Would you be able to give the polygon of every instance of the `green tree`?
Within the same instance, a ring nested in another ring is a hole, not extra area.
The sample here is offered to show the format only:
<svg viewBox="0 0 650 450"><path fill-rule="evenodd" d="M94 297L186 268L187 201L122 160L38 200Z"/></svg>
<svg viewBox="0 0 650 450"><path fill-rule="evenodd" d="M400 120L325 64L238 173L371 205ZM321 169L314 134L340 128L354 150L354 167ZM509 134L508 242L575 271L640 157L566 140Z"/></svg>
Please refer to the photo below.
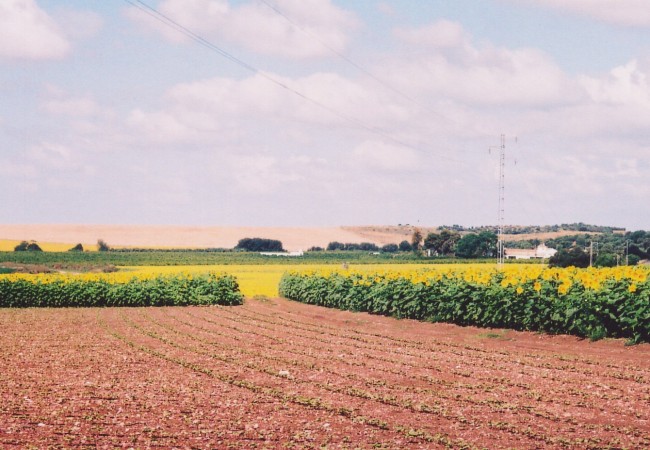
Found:
<svg viewBox="0 0 650 450"><path fill-rule="evenodd" d="M365 251L378 251L379 249L379 247L375 244L373 243L363 242L359 244L359 249Z"/></svg>
<svg viewBox="0 0 650 450"><path fill-rule="evenodd" d="M461 236L458 232L444 229L441 233L429 233L424 243L425 249L429 249L438 255L452 255L455 250L457 242L459 241Z"/></svg>
<svg viewBox="0 0 650 450"><path fill-rule="evenodd" d="M40 246L34 241L31 241L28 246L27 249L27 251L33 251L42 252L42 250Z"/></svg>
<svg viewBox="0 0 650 450"><path fill-rule="evenodd" d="M14 251L18 252L23 251L33 251L42 252L42 250L38 244L34 241L29 242L27 241L21 241L15 248L14 246Z"/></svg>
<svg viewBox="0 0 650 450"><path fill-rule="evenodd" d="M78 243L78 244L68 250L70 252L82 252L84 251L83 247L81 243Z"/></svg>
<svg viewBox="0 0 650 450"><path fill-rule="evenodd" d="M411 238L411 244L412 250L416 252L420 250L422 245L423 237L421 232L419 228L415 228Z"/></svg>
<svg viewBox="0 0 650 450"><path fill-rule="evenodd" d="M337 241L333 241L328 244L327 249L329 251L344 250L346 245Z"/></svg>
<svg viewBox="0 0 650 450"><path fill-rule="evenodd" d="M631 254L627 256L627 259L628 265L633 266L637 265L641 259L638 255Z"/></svg>
<svg viewBox="0 0 650 450"><path fill-rule="evenodd" d="M406 240L404 240L400 242L399 247L399 251L405 252L409 252L412 251L412 247L410 243Z"/></svg>
<svg viewBox="0 0 650 450"><path fill-rule="evenodd" d="M281 241L277 240L261 238L242 238L234 249L255 252L280 252L284 251Z"/></svg>
<svg viewBox="0 0 650 450"><path fill-rule="evenodd" d="M609 253L601 253L596 259L593 266L600 267L615 267L617 264L616 255Z"/></svg>
<svg viewBox="0 0 650 450"><path fill-rule="evenodd" d="M394 253L398 251L399 250L399 246L397 244L391 243L389 244L385 244L385 245L381 247L381 251L388 253Z"/></svg>
<svg viewBox="0 0 650 450"><path fill-rule="evenodd" d="M110 249L109 245L102 239L100 239L97 241L97 245L98 251L109 251Z"/></svg>
<svg viewBox="0 0 650 450"><path fill-rule="evenodd" d="M426 250L430 250L437 254L440 254L441 242L440 234L436 233L428 233L424 241L424 247Z"/></svg>
<svg viewBox="0 0 650 450"><path fill-rule="evenodd" d="M576 246L568 250L562 249L549 259L549 267L567 267L572 266L581 268L585 268L589 266L589 255L579 247Z"/></svg>
<svg viewBox="0 0 650 450"><path fill-rule="evenodd" d="M14 251L17 252L23 251L27 251L29 244L29 242L25 241L21 241L18 245L14 247Z"/></svg>
<svg viewBox="0 0 650 450"><path fill-rule="evenodd" d="M486 231L484 231L478 234L468 234L459 239L456 245L455 252L456 256L464 258L472 258L491 257L496 254L497 238L496 234Z"/></svg>

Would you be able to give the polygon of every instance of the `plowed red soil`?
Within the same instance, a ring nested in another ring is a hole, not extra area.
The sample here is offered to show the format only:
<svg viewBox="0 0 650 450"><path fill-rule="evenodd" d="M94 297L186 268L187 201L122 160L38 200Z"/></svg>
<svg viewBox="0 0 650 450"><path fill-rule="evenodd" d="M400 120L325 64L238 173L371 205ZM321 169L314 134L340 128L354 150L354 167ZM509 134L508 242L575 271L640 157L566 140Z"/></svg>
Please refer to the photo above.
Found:
<svg viewBox="0 0 650 450"><path fill-rule="evenodd" d="M650 344L626 348L622 341L589 342L568 337L423 323L331 310L276 299L264 302L249 300L244 306L128 309L48 309L0 310L0 448L13 448L401 448L650 448Z"/></svg>

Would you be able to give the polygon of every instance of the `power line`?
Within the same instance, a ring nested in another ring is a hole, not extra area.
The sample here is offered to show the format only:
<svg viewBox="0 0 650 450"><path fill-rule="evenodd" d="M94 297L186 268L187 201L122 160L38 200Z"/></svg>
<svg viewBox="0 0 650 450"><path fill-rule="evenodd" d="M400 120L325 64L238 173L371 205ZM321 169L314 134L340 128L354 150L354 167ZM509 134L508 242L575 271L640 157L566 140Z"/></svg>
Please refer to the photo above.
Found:
<svg viewBox="0 0 650 450"><path fill-rule="evenodd" d="M180 33L181 33L203 46L217 53L223 57L236 64L276 85L346 121L347 121L362 129L382 137L402 147L409 148L418 151L423 150L397 138L380 129L367 124L360 120L342 113L322 103L295 89L278 79L264 72L252 65L240 59L175 21L155 8L140 0L123 0L127 3L135 7L158 21ZM438 156L450 161L463 164L467 163L439 152L432 151Z"/></svg>
<svg viewBox="0 0 650 450"><path fill-rule="evenodd" d="M305 34L313 38L332 53L351 65L387 89L407 100L420 108L425 110L450 123L459 125L457 122L423 104L411 96L399 90L386 82L344 54L335 49L317 35L294 21L286 14L277 7L266 0L257 0L261 3L265 5L270 9L283 18L293 26Z"/></svg>

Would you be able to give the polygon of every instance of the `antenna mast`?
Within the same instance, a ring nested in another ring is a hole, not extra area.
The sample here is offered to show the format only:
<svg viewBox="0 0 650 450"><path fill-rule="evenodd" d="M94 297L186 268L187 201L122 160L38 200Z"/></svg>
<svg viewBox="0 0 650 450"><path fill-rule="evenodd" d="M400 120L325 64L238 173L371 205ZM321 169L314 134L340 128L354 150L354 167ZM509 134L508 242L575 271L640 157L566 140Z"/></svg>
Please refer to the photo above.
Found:
<svg viewBox="0 0 650 450"><path fill-rule="evenodd" d="M498 212L497 217L498 221L497 260L497 268L501 268L505 260L505 244L504 237L505 215L505 181L506 135L502 133L500 137L501 142L499 148L500 157L499 166L499 181ZM493 146L488 149L490 153L498 147ZM515 143L517 142L517 138L515 135ZM515 159L515 166L517 162Z"/></svg>
<svg viewBox="0 0 650 450"><path fill-rule="evenodd" d="M506 183L506 176L505 172L506 160L506 134L501 134L501 145L499 159L499 216L498 214L499 222L499 229L497 245L497 265L501 267L505 258L505 245L503 241L503 227L505 223L505 219Z"/></svg>
<svg viewBox="0 0 650 450"><path fill-rule="evenodd" d="M503 237L505 217L505 134L501 134L500 157L499 182L498 218L498 231L497 254L497 267L501 268L504 262L505 256L505 247Z"/></svg>

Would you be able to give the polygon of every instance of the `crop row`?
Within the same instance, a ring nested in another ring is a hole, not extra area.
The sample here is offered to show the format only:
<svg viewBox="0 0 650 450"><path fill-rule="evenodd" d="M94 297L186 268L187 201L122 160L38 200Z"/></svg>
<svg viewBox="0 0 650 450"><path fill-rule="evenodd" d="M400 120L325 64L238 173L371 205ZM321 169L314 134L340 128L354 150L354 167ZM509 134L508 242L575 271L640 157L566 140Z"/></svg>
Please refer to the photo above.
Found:
<svg viewBox="0 0 650 450"><path fill-rule="evenodd" d="M551 399L541 402L536 398L500 389L498 381L486 381L471 388L465 388L446 371L438 372L434 367L401 352L396 348L391 351L393 363L367 358L380 352L376 346L354 340L347 343L360 347L350 352L346 351L345 339L326 339L295 332L291 325L268 328L244 318L238 321L239 309L205 309L189 314L191 319L183 320L180 316L189 315L187 310L168 310L169 314L159 315L160 310L120 316L131 329L141 333L141 338L125 330L137 341L146 336L149 348L158 347L160 353L153 355L166 359L155 341L188 361L193 355L201 358L200 367L215 367L222 374L231 366L242 382L253 381L257 389L282 395L283 399L300 406L326 410L355 418L387 430L408 430L417 441L420 435L428 442L434 430L450 432L440 435L453 446L462 446L463 434L450 431L455 429L476 430L514 445L530 446L533 441L552 446L562 445L561 438L569 445L589 447L605 445L606 441L579 442L571 430L576 427L587 429L600 438L626 435L640 444L643 439L626 430L626 421L639 421L629 412L611 407L625 402L612 402L608 411L601 409L593 393L584 392L587 398L560 404ZM596 413L617 417L607 426L582 424L576 417ZM241 339L256 328L258 332L255 339ZM240 329L233 332L231 325L221 328L233 319ZM438 360L436 364L451 368L452 361ZM501 418L507 422L483 420L484 416ZM473 375L482 375L483 369L479 362ZM308 349L313 355L298 354L301 348ZM390 367L395 369L394 373L377 370ZM529 390L516 389L522 394ZM555 389L563 389L559 382Z"/></svg>
<svg viewBox="0 0 650 450"><path fill-rule="evenodd" d="M99 308L40 310L0 309L4 339L0 339L0 360L8 369L2 372L0 422L6 424L0 436L0 447L53 447L266 448L342 448L616 448L648 448L649 373L646 346L622 349L615 343L579 344L573 348L558 344L577 340L513 333L513 342L476 337L479 329L438 326L332 310L329 315L309 305L277 299L252 300L239 307ZM635 366L635 379L613 377L615 371ZM56 358L52 359L52 341L57 343ZM567 364L576 364L575 370L567 370Z"/></svg>
<svg viewBox="0 0 650 450"><path fill-rule="evenodd" d="M459 363L472 364L479 364L497 373L503 370L503 364L509 366L516 365L522 373L554 370L562 372L562 383L566 385L566 373L573 373L588 377L602 377L616 380L635 381L641 383L647 382L644 371L635 367L627 367L614 364L607 365L606 371L601 362L588 359L569 358L560 354L552 364L547 363L548 355L541 355L537 353L518 355L515 363L511 353L504 350L498 351L494 350L488 351L478 346L428 338L426 342L415 339L402 339L350 328L345 331L322 324L306 322L290 311L283 311L282 314L266 315L260 312L261 306L256 306L254 310L246 306L233 310L224 310L224 314L238 318L239 323L253 323L257 329L267 329L272 330L279 326L291 329L294 335L315 340L312 346L317 346L321 343L329 342L332 337L343 338L345 342L337 345L351 345L353 349L351 354L360 354L366 350L376 351L387 356L383 357L364 355L364 357L390 363L395 360L397 355L406 356L413 360L419 360L417 367L425 367L438 372L442 371L439 365L441 358L457 358ZM521 382L512 382L508 380L498 381L513 387L521 386ZM456 369L447 369L449 373L456 373L462 376L466 373ZM617 389L610 384L606 389L610 395ZM544 378L551 379L555 377L552 373L547 373ZM311 335L302 334L303 330Z"/></svg>
<svg viewBox="0 0 650 450"><path fill-rule="evenodd" d="M413 273L366 273L330 271L314 272L288 272L281 278L279 290L282 296L296 301L334 308L435 322L569 334L596 339L607 337L628 338L631 343L650 342L650 282L647 269L606 269L586 271L570 270L561 271L527 268L514 271L478 270L474 271L437 271Z"/></svg>
<svg viewBox="0 0 650 450"><path fill-rule="evenodd" d="M205 266L185 266L182 272L175 268L150 267L130 268L111 274L86 273L81 275L63 274L32 275L18 274L0 276L0 307L55 306L136 306L210 304L242 304L239 280L251 289L242 289L245 295L252 296L262 287L270 293L268 286L279 284L280 294L290 299L330 307L428 321L577 335L597 339L605 337L624 337L635 343L650 341L650 282L648 270L627 268L589 270L567 269L545 269L533 266L513 266L497 271L488 266L430 266L419 269L415 266L363 266L351 272L322 265L311 271L294 271L280 275L281 266L258 267L253 270L243 270L241 266L231 266L227 271L230 275L205 274Z"/></svg>
<svg viewBox="0 0 650 450"><path fill-rule="evenodd" d="M266 401L274 400L283 403L285 408L303 408L309 411L323 411L332 416L338 416L359 424L382 431L401 434L418 442L431 442L450 445L452 441L447 434L429 433L425 430L416 428L417 422L412 420L407 424L398 424L388 423L380 418L387 414L369 415L368 408L363 408L364 398L357 397L322 389L322 386L295 378L297 371L294 367L287 376L276 366L258 364L249 358L242 358L241 345L234 346L235 356L225 349L214 349L215 343L197 340L193 332L181 335L169 329L156 329L156 325L148 325L139 321L136 316L127 317L122 314L123 326L113 321L108 331L115 337L129 345L152 356L203 374L222 382L250 391ZM453 446L457 448L470 448L461 440L453 440ZM385 410L385 405L379 404L378 409ZM302 416L311 416L311 412ZM263 358L263 352L258 357Z"/></svg>
<svg viewBox="0 0 650 450"><path fill-rule="evenodd" d="M446 347L437 343L431 346L409 340L403 340L397 345L379 335L367 339L345 333L330 332L318 326L301 327L302 330L312 329L310 333L298 332L297 326L301 321L286 322L267 320L257 314L253 317L245 314L238 308L223 311L221 318L226 320L225 314L246 328L236 331L254 334L259 339L270 338L281 327L293 336L308 344L310 354L296 349L289 352L304 358L313 358L312 350L320 353L316 362L323 362L330 358L329 364L342 364L362 369L372 365L373 371L382 373L382 378L394 388L397 381L405 372L427 388L439 389L441 385L451 386L464 391L499 392L505 389L512 395L520 394L520 399L542 397L531 390L530 384L512 379L513 372L526 379L542 377L547 385L573 393L579 400L574 404L570 402L563 404L584 407L589 406L583 401L587 397L608 402L608 411L612 412L619 409L616 405L625 395L624 391L630 382L636 383L646 399L650 397L645 380L646 372L635 373L610 371L599 365L593 368L568 365L561 361L549 363L548 356L538 355L530 357L497 354L493 351L470 351L458 352L452 347ZM605 381L599 387L603 393L584 392L584 379L598 379ZM471 366L481 367L484 373L469 372ZM337 348L337 353L329 356L324 356L332 346ZM262 323L274 322L275 326L270 327ZM288 342L274 342L269 344L291 344ZM418 348L417 352L408 352L409 348ZM443 385L438 377L445 377ZM589 407L599 408L598 403ZM216 322L201 318L212 324ZM547 401L554 401L548 396Z"/></svg>
<svg viewBox="0 0 650 450"><path fill-rule="evenodd" d="M365 264L387 263L391 264L414 263L419 264L442 263L474 263L478 262L491 263L494 260L464 260L445 258L428 259L409 252L397 255L391 253L371 254L365 251L346 251L306 252L302 257L269 257L256 252L224 251L220 249L206 249L202 250L162 250L120 251L48 252L24 252L0 251L0 261L24 264L52 265L57 264L71 264L131 266L148 266L152 265L167 266L235 264L264 265L269 264L301 265L306 264L331 264L336 265L344 263Z"/></svg>
<svg viewBox="0 0 650 450"><path fill-rule="evenodd" d="M82 307L115 306L161 306L184 305L237 305L243 303L243 296L240 292L237 281L232 275L209 273L195 276L178 274L165 276L161 275L151 278L133 277L126 279L111 276L89 278L66 276L43 277L30 279L17 277L0 278L0 307Z"/></svg>

